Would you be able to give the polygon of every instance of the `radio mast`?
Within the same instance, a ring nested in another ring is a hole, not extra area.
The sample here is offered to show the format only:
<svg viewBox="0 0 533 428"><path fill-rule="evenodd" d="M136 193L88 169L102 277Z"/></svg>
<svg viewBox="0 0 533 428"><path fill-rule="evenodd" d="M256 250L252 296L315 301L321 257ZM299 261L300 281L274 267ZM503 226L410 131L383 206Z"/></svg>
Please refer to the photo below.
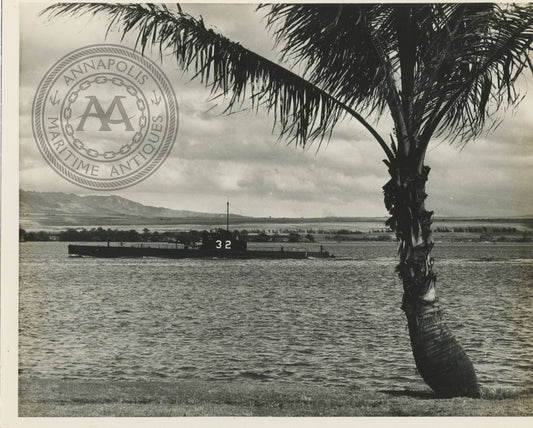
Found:
<svg viewBox="0 0 533 428"><path fill-rule="evenodd" d="M229 201L227 201L227 210L226 223L227 227L226 229L229 233Z"/></svg>

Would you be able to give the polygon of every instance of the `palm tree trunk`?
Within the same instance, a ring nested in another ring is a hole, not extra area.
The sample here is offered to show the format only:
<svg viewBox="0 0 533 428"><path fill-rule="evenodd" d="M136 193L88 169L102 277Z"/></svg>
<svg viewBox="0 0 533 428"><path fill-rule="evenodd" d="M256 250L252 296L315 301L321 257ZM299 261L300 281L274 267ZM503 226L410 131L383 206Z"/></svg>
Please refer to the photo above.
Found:
<svg viewBox="0 0 533 428"><path fill-rule="evenodd" d="M402 168L392 165L389 171L392 178L384 187L385 204L391 216L386 224L395 232L399 243L400 262L396 269L403 283L404 292L402 306L407 318L413 353L418 371L424 380L438 395L443 397L460 396L479 397L479 389L473 365L463 349L444 322L435 291L436 276L433 271L433 260L430 255L433 246L431 235L432 212L425 211L424 202L426 197L425 186L430 169L424 165L420 174L415 168Z"/></svg>

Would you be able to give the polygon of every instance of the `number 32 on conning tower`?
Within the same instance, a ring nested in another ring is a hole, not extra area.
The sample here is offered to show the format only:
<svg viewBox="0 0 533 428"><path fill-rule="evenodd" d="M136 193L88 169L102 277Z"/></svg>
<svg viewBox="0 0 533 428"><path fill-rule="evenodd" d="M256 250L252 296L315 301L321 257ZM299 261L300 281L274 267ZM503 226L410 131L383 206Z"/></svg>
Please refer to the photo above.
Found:
<svg viewBox="0 0 533 428"><path fill-rule="evenodd" d="M230 240L226 240L224 244L224 249L229 250L231 250L231 242ZM216 240L216 249L222 249L223 247L223 241L221 240Z"/></svg>

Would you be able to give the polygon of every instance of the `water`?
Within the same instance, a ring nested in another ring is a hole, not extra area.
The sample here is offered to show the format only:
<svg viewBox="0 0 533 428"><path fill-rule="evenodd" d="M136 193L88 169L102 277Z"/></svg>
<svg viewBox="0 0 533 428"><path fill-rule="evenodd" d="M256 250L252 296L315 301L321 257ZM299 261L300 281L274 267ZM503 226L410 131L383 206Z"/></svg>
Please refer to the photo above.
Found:
<svg viewBox="0 0 533 428"><path fill-rule="evenodd" d="M396 246L388 243L367 243L327 244L327 249L337 255L337 259L297 260L193 260L68 258L66 243L29 243L20 244L19 370L22 376L48 378L94 380L161 380L194 379L234 382L288 382L303 385L323 385L367 389L391 389L424 387L413 362L404 313L400 310L401 286L395 272ZM520 389L531 386L533 365L533 244L489 244L438 244L435 250L438 291L447 321L473 361L482 387Z"/></svg>

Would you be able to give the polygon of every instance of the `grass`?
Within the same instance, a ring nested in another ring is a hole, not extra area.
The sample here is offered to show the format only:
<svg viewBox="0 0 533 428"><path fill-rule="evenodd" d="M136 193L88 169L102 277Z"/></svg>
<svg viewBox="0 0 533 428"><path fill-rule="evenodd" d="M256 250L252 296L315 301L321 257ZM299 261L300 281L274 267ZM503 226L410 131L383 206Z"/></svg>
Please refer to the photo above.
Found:
<svg viewBox="0 0 533 428"><path fill-rule="evenodd" d="M529 416L533 415L533 390L506 392L502 390L484 390L481 399L462 398L437 399L430 390L362 391L358 389L296 385L227 383L198 381L160 382L139 381L133 382L119 382L33 379L21 379L19 386L19 417L55 416L60 417L85 416L106 416L115 417L132 416L165 417L198 416Z"/></svg>

